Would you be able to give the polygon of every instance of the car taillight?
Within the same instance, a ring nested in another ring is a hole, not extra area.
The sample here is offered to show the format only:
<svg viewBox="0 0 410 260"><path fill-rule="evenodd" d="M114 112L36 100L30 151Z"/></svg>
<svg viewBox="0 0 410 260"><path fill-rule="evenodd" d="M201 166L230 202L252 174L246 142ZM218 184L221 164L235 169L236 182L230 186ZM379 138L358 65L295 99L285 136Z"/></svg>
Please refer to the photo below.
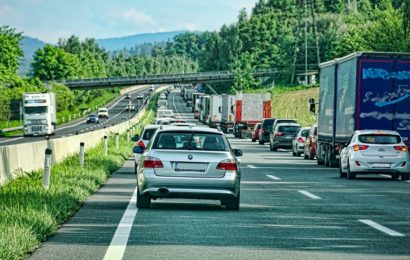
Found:
<svg viewBox="0 0 410 260"><path fill-rule="evenodd" d="M144 142L141 140L139 140L137 145L142 148L145 149L146 148Z"/></svg>
<svg viewBox="0 0 410 260"><path fill-rule="evenodd" d="M164 167L162 161L157 158L148 156L148 157L145 158L143 164L144 168L162 168Z"/></svg>
<svg viewBox="0 0 410 260"><path fill-rule="evenodd" d="M282 132L279 132L275 133L275 136L282 136L284 134Z"/></svg>
<svg viewBox="0 0 410 260"><path fill-rule="evenodd" d="M224 160L218 163L217 168L219 170L223 170L236 171L238 170L237 165L237 163L233 160L231 160L227 159L229 160Z"/></svg>
<svg viewBox="0 0 410 260"><path fill-rule="evenodd" d="M354 151L358 151L365 150L370 147L366 145L354 145L353 147Z"/></svg>
<svg viewBox="0 0 410 260"><path fill-rule="evenodd" d="M394 146L394 149L398 151L407 152L408 151L408 147L406 146Z"/></svg>
<svg viewBox="0 0 410 260"><path fill-rule="evenodd" d="M304 143L304 139L300 137L297 139L297 142L302 143Z"/></svg>

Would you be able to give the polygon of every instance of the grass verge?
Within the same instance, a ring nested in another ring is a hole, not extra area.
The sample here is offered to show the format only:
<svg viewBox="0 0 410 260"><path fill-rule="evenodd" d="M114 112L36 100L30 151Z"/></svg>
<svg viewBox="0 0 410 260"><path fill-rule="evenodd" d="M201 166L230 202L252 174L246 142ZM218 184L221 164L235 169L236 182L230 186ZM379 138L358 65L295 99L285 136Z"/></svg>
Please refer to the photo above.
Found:
<svg viewBox="0 0 410 260"><path fill-rule="evenodd" d="M78 154L69 157L60 163L53 165L50 190L46 192L42 186L43 171L39 170L11 182L0 188L0 259L24 259L27 255L38 247L42 241L57 231L60 225L66 222L81 206L84 201L104 184L109 176L120 167L128 157L133 146L133 142L127 142L125 133L120 139L120 148L116 150L114 135L109 138L109 155L105 157L102 143L86 152L84 168L80 168ZM138 125L139 129L150 122L155 114L157 95L151 101L143 118Z"/></svg>

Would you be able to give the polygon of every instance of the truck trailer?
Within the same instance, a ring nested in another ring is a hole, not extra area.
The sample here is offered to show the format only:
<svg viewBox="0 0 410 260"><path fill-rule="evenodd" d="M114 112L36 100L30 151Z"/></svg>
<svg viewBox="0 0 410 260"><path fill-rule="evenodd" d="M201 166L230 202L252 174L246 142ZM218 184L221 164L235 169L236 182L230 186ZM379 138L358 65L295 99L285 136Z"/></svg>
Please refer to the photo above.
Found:
<svg viewBox="0 0 410 260"><path fill-rule="evenodd" d="M212 95L210 96L209 107L209 114L208 125L212 128L216 128L219 126L220 126L221 121L222 109L222 96L220 95Z"/></svg>
<svg viewBox="0 0 410 260"><path fill-rule="evenodd" d="M23 100L23 116L24 126L23 131L25 136L47 135L51 135L55 133L56 125L57 125L56 104L55 94L51 92L47 93L24 93L22 98Z"/></svg>
<svg viewBox="0 0 410 260"><path fill-rule="evenodd" d="M236 98L235 95L231 95L223 94L222 97L222 106L221 125L221 129L224 133L228 133L233 132L233 127L235 120L235 102Z"/></svg>
<svg viewBox="0 0 410 260"><path fill-rule="evenodd" d="M271 118L271 97L270 93L243 93L241 92L236 94L235 101L236 99L235 112L235 116L234 135L237 137L244 137L250 135L251 132L256 124L261 122L265 118Z"/></svg>
<svg viewBox="0 0 410 260"><path fill-rule="evenodd" d="M382 130L394 130L399 132L406 144L410 146L410 53L359 52L355 52L342 58L333 60L320 64L320 80L318 126L317 163L332 167L337 167L339 163L338 152L341 146L346 144L355 130L375 129ZM315 100L311 100L312 107Z"/></svg>

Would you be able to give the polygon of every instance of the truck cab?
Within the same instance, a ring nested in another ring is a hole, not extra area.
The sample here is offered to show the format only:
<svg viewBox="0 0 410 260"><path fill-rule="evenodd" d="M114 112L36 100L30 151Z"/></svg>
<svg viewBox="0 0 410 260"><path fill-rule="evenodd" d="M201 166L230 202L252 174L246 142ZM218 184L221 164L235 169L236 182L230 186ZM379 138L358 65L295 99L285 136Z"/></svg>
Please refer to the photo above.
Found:
<svg viewBox="0 0 410 260"><path fill-rule="evenodd" d="M56 112L55 93L23 93L23 112L24 126L23 131L25 136L48 135L54 134L56 126Z"/></svg>

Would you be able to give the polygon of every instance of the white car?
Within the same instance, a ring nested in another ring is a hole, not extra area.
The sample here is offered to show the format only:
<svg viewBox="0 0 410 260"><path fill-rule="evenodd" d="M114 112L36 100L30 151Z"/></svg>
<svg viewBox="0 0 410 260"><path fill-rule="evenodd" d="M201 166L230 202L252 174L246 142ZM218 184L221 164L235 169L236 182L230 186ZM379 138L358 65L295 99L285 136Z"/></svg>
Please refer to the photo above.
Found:
<svg viewBox="0 0 410 260"><path fill-rule="evenodd" d="M146 125L143 130L138 140L134 140L136 143L136 145L145 149L148 145L149 142L151 138L155 133L156 131L160 126L161 125ZM137 166L139 160L142 154L134 153L135 165Z"/></svg>
<svg viewBox="0 0 410 260"><path fill-rule="evenodd" d="M97 114L99 118L106 117L104 118L109 118L109 116L108 109L106 108L99 108Z"/></svg>
<svg viewBox="0 0 410 260"><path fill-rule="evenodd" d="M295 156L300 156L304 151L304 146L305 142L310 130L310 127L304 127L302 128L301 128L296 137L293 139L292 144L292 155Z"/></svg>
<svg viewBox="0 0 410 260"><path fill-rule="evenodd" d="M171 110L164 110L166 109L162 110L160 108L157 112L157 116L155 117L160 118L166 117L169 118L173 118L173 111Z"/></svg>
<svg viewBox="0 0 410 260"><path fill-rule="evenodd" d="M409 180L410 172L410 157L407 146L404 143L398 132L394 131L374 130L358 130L353 133L345 147L340 153L340 177L346 177L349 179L355 179L357 174L364 174L381 173L391 175L393 179L397 179L400 175L402 180Z"/></svg>

